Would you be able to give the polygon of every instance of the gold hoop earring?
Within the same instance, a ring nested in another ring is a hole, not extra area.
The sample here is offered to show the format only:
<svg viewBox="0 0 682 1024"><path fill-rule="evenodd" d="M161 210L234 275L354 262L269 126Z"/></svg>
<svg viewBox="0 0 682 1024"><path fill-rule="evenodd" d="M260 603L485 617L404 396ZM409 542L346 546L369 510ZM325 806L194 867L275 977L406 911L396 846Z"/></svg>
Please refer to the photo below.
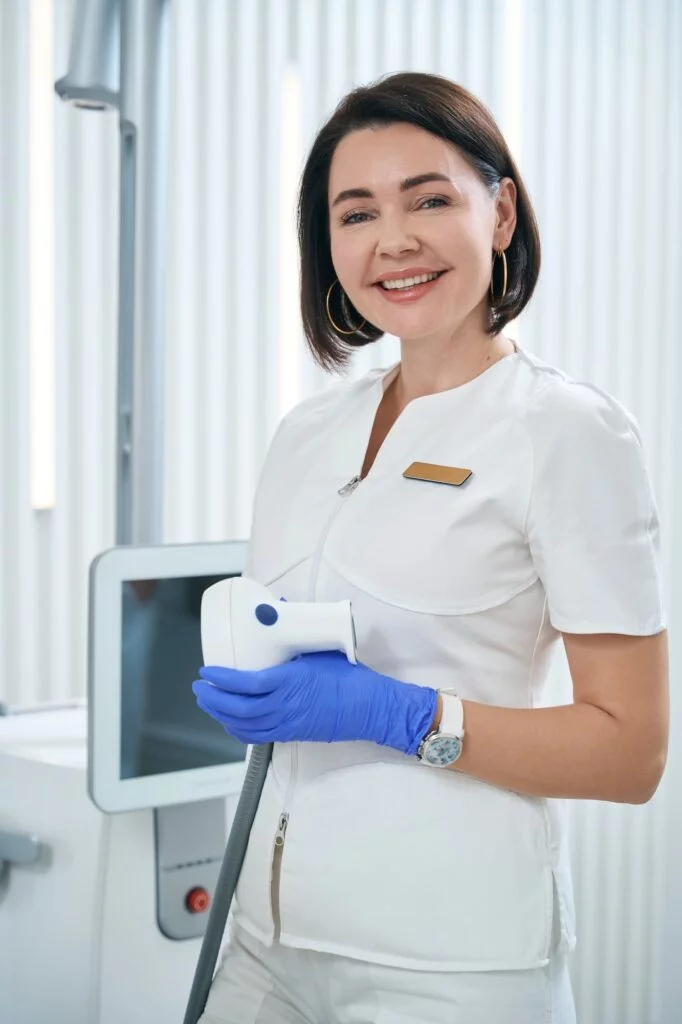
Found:
<svg viewBox="0 0 682 1024"><path fill-rule="evenodd" d="M493 278L496 258L499 257L503 260L503 287L501 295L497 298L500 300L504 299L507 289L507 262L506 255L503 249L500 247L494 255L493 259L491 275L490 292L492 301L495 302L496 298L493 292Z"/></svg>
<svg viewBox="0 0 682 1024"><path fill-rule="evenodd" d="M341 289L340 282L336 278L329 287L326 297L326 309L328 317L334 329L339 333L345 335L350 335L358 333L367 321L364 318L359 325L351 330L345 330L341 328L335 323L330 310L330 299L332 290L335 284L338 282ZM344 294L342 288L341 291L341 302L343 302Z"/></svg>

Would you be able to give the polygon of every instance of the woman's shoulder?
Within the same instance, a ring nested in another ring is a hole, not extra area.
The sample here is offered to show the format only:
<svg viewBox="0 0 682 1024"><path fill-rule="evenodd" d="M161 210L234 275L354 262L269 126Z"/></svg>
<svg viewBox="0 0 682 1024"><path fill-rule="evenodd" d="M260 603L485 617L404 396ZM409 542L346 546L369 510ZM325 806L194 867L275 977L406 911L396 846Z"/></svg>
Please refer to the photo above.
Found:
<svg viewBox="0 0 682 1024"><path fill-rule="evenodd" d="M525 380L524 397L520 410L521 423L534 435L569 444L608 432L633 434L640 440L639 425L633 413L610 392L590 381L576 378L560 368L544 361L531 353L521 350Z"/></svg>

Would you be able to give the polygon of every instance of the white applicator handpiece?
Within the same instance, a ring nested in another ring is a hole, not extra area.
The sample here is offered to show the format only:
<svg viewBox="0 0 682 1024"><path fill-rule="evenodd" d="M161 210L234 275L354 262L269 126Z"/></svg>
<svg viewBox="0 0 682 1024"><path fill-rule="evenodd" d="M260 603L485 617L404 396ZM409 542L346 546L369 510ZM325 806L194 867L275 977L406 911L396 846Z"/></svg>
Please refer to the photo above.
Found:
<svg viewBox="0 0 682 1024"><path fill-rule="evenodd" d="M204 664L247 670L259 670L289 661L298 654L338 650L344 652L350 662L357 663L355 634L349 599L336 602L284 602L279 600L263 585L246 577L234 577L219 582L207 588L202 597L201 614L201 635Z"/></svg>
<svg viewBox="0 0 682 1024"><path fill-rule="evenodd" d="M350 601L309 603L280 601L264 586L246 577L234 577L219 582L204 590L201 609L201 635L204 664L246 670L261 670L289 661L298 654L341 650L351 663L357 663L355 635ZM196 1024L203 1014L223 939L232 900L245 856L250 834L271 760L273 743L253 747L213 898L213 902L184 1018L184 1024Z"/></svg>

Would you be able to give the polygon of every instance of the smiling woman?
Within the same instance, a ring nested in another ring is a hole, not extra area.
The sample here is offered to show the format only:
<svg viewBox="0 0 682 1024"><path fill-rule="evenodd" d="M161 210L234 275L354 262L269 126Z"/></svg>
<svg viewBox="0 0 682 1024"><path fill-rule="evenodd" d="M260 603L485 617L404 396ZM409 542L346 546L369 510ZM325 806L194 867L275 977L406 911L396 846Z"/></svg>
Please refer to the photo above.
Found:
<svg viewBox="0 0 682 1024"><path fill-rule="evenodd" d="M351 601L359 660L301 657L257 675L206 668L197 686L203 708L245 743L274 743L272 760L239 882L234 936L208 1002L205 1024L263 1024L365 1021L470 1024L576 1024L567 959L576 942L568 844L561 798L643 803L651 798L662 775L667 745L667 640L660 578L658 517L637 421L615 398L524 351L501 332L531 299L540 267L538 232L526 190L490 112L463 88L438 76L410 73L391 76L346 96L318 134L303 172L299 209L302 314L309 347L322 367L341 369L355 349L389 332L400 340L400 362L311 396L285 416L271 444L257 489L246 574L290 601ZM563 640L573 681L573 702L564 706L542 707L554 647Z"/></svg>
<svg viewBox="0 0 682 1024"><path fill-rule="evenodd" d="M455 146L410 123L354 130L338 144L331 163L329 193L334 196L330 218L331 255L338 278L351 303L367 321L402 339L406 345L431 344L441 347L456 335L478 345L487 328L500 331L502 315L488 303L492 251L507 248L515 226L515 184L509 176L501 179L491 191ZM370 183L369 188L338 188L359 174ZM404 176L414 165L439 168L423 174Z"/></svg>
<svg viewBox="0 0 682 1024"><path fill-rule="evenodd" d="M315 359L328 370L344 366L353 350L388 333L398 336L413 352L420 341L452 349L453 336L458 342L448 361L463 377L480 364L481 350L495 352L490 340L521 312L532 296L540 269L540 241L528 194L502 135L487 107L461 86L437 75L403 73L357 89L343 99L316 138L303 173L299 209L299 236L302 265L302 317L307 340Z"/></svg>

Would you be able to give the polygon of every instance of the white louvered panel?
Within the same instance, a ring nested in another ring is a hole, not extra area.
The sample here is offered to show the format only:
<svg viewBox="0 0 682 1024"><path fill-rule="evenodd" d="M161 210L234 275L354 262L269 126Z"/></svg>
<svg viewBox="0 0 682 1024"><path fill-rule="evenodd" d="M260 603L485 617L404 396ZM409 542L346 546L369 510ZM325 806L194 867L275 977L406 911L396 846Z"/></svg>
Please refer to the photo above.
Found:
<svg viewBox="0 0 682 1024"><path fill-rule="evenodd" d="M302 160L308 149L311 141L322 122L327 103L325 81L325 69L329 54L320 44L325 37L326 25L324 14L326 0L295 0L296 24L295 53L300 76L301 94L301 128L303 147ZM313 363L306 351L301 362L301 396L314 392L325 385L326 379ZM341 96L337 96L328 100L331 104Z"/></svg>
<svg viewBox="0 0 682 1024"><path fill-rule="evenodd" d="M410 0L407 11L408 19L405 34L409 41L408 62L411 70L428 72L434 69L437 51L437 35L435 27L440 5L434 0Z"/></svg>
<svg viewBox="0 0 682 1024"><path fill-rule="evenodd" d="M503 52L501 34L495 26L502 26L501 5L497 0L486 0L482 3L469 0L464 9L463 18L464 24L458 29L464 33L465 43L465 70L461 82L495 111L499 97L493 95L492 87L495 80L494 67L494 57L500 58Z"/></svg>
<svg viewBox="0 0 682 1024"><path fill-rule="evenodd" d="M670 570L671 612L671 634L673 638L673 669L672 738L667 777L669 812L658 831L666 843L657 849L654 867L657 871L656 901L652 910L660 913L664 923L658 934L652 954L673 965L666 970L660 994L654 993L657 1012L660 1004L669 1011L675 1007L676 1014L682 1005L682 981L679 970L679 952L682 947L682 890L679 867L682 862L682 807L679 797L679 781L682 776L682 750L679 739L682 728L682 714L679 698L679 657L677 653L676 626L682 607L682 575L679 570L682 559L679 522L682 506L682 485L679 472L675 470L662 473L668 526L672 541L672 556ZM663 450L671 457L663 465L672 466L674 449L679 453L680 421L680 344L679 321L680 271L682 265L682 240L679 229L682 218L682 207L679 185L682 162L682 75L679 56L682 51L682 5L670 2L664 20L664 35L667 43L662 61L666 92L662 121L663 135L668 144L669 163L658 162L655 179L660 192L663 227L661 251L663 262L662 280L663 300L660 323L663 329L662 345L665 355L665 368L660 368L659 380L664 381L663 393L667 401L666 409L674 411L674 420L670 417Z"/></svg>
<svg viewBox="0 0 682 1024"><path fill-rule="evenodd" d="M18 139L19 116L15 106L2 102L0 106L0 137L4 159L0 159L0 238L12 241L13 245L0 245L0 471L0 535L3 539L0 579L0 662L5 698L9 688L10 656L10 635L16 632L16 601L12 589L18 565L18 524L19 502L16 496L19 485L18 473L17 428L18 403L15 397L18 372L17 364L20 353L15 292L16 288L10 274L17 278L21 254L14 248L19 241L19 231L14 219L22 198L17 192L19 161L16 151L13 160L6 159L6 139ZM0 87L3 96L7 96L20 58L18 51L14 9L0 7ZM9 445L7 439L12 429L16 443ZM6 199L10 194L14 198L11 205ZM11 537L11 544L4 540Z"/></svg>
<svg viewBox="0 0 682 1024"><path fill-rule="evenodd" d="M682 5L671 1L648 8L642 31L646 41L643 92L642 157L643 161L642 196L644 210L640 268L642 276L642 348L650 354L643 371L646 381L646 437L652 439L648 446L666 539L663 563L671 631L671 677L672 689L671 754L656 814L652 816L648 855L643 869L652 880L646 909L650 941L644 971L648 984L652 1020L664 1022L677 1016L682 1006L682 983L677 965L682 936L682 889L679 868L682 845L682 817L678 786L682 768L678 738L682 727L682 713L677 699L679 670L676 623L680 612L679 569L682 557L679 526L682 493L679 488L680 374L682 366L679 345L679 282L682 265L682 241L679 230L682 214L679 184L682 168L682 75L679 58L682 51Z"/></svg>
<svg viewBox="0 0 682 1024"><path fill-rule="evenodd" d="M237 290L230 320L230 344L234 347L236 359L235 390L231 399L236 411L230 441L237 446L234 482L237 505L237 517L233 527L241 537L247 535L251 520L250 507L256 480L256 458L260 453L255 442L254 414L260 419L262 412L260 403L264 321L263 312L267 297L267 284L262 277L262 255L269 238L263 220L265 197L263 169L264 115L264 66L262 44L267 28L263 2L236 5L237 17L235 26L236 58L239 62L238 100L233 109L234 120L231 133L236 161L235 176L235 228L233 236L238 262L236 278Z"/></svg>
<svg viewBox="0 0 682 1024"><path fill-rule="evenodd" d="M437 27L433 71L455 80L463 82L464 40L463 34L460 29L463 9L466 4L467 0L441 0L437 18Z"/></svg>
<svg viewBox="0 0 682 1024"><path fill-rule="evenodd" d="M352 49L349 39L349 22L354 6L343 0L325 0L319 7L322 33L322 39L316 41L318 46L322 43L323 62L320 94L319 92L320 111L323 117L331 113L334 106L354 83L352 75ZM304 17L307 5L304 0L300 6Z"/></svg>
<svg viewBox="0 0 682 1024"><path fill-rule="evenodd" d="M548 322L547 329L563 358L571 352L571 363L565 367L570 372L578 366L584 375L590 372L589 356L591 327L590 310L592 276L590 262L584 255L589 252L590 228L588 217L578 212L586 208L592 195L590 157L593 145L590 96L594 85L594 46L589 27L592 3L579 0L569 8L564 3L564 14L548 19L546 29L551 31L551 42L547 45L548 61L545 71L553 70L546 109L548 137L541 136L540 141L549 156L548 177L548 215L556 226L556 245L549 239L547 245L553 259L546 261L543 273L548 270L554 325ZM529 124L527 135L533 130Z"/></svg>
<svg viewBox="0 0 682 1024"><path fill-rule="evenodd" d="M10 520L9 491L15 478L14 469L10 461L7 442L10 384L11 367L10 360L17 349L16 345L9 346L9 302L6 294L9 277L8 254L9 246L0 245L0 568L0 679L7 678L8 653L6 641L9 612L7 599L11 566L6 548L11 547L2 539L10 537ZM13 183L9 181L10 160L0 158L0 239L10 237L6 202L1 198L11 192ZM0 95L7 95L7 63L5 59L9 34L6 15L0 5ZM7 104L0 103L0 139L9 139L8 109Z"/></svg>
<svg viewBox="0 0 682 1024"><path fill-rule="evenodd" d="M27 176L29 136L26 104L28 65L28 5L13 2L2 5L3 133L3 186L0 193L3 221L2 405L3 431L2 513L4 522L2 591L4 608L0 628L3 699L30 703L82 694L85 683L87 566L95 553L110 542L113 519L113 396L111 387L115 333L117 197L116 127L112 117L78 115L55 100L55 167L56 275L57 505L52 511L36 512L30 508L28 410L29 392L27 330L29 301ZM62 3L55 6L55 68L64 71L71 31L72 3Z"/></svg>
<svg viewBox="0 0 682 1024"><path fill-rule="evenodd" d="M59 496L51 520L51 547L46 560L51 563L51 602L44 629L51 625L53 641L49 670L51 674L50 698L55 699L84 693L87 667L87 594L89 565L97 553L115 542L115 473L116 339L117 335L119 148L117 115L78 112L55 98L55 203L57 240L56 263L58 278L56 332L59 359L57 461ZM60 75L66 70L71 34L73 4L56 4L55 72Z"/></svg>
<svg viewBox="0 0 682 1024"><path fill-rule="evenodd" d="M248 536L251 504L260 463L278 419L278 357L279 193L280 103L288 43L287 4L276 0L247 5L207 2L198 13L195 3L185 1L174 4L174 80L178 85L172 147L170 220L174 239L169 257L169 284L167 310L168 366L166 520L165 539L175 541Z"/></svg>
<svg viewBox="0 0 682 1024"><path fill-rule="evenodd" d="M383 69L379 41L384 33L382 4L375 1L367 4L357 0L352 6L350 18L351 23L349 37L349 44L351 48L351 72L355 83L366 83L375 80Z"/></svg>
<svg viewBox="0 0 682 1024"><path fill-rule="evenodd" d="M201 534L205 539L220 539L230 535L234 516L231 482L235 472L235 456L230 419L233 401L229 383L235 380L235 354L228 325L235 294L235 277L238 260L230 234L235 162L229 127L235 102L235 43L230 4L207 3L193 8L201 23L200 80L191 77L190 68L183 66L184 96L182 124L176 124L172 163L172 194L178 198L178 209L191 210L200 223L201 241L197 258L204 285L196 322L188 324L189 336L173 327L173 309L184 301L181 293L180 253L174 249L173 266L178 279L169 293L167 328L168 347L179 357L176 366L170 365L167 415L171 437L178 439L186 430L190 436L183 448L183 464L175 463L173 444L167 445L166 539L192 537L193 525L190 515L180 524L176 511L184 506L175 500L183 489L184 469L194 458L200 461L203 492L196 494ZM196 337L197 347L204 355L201 367L201 388L196 418L183 413L184 382L179 368L195 358L194 345L187 346L187 337ZM181 154L191 149L191 157L199 163L198 194L193 194L184 174ZM198 152L188 134L195 119L203 127ZM176 52L185 45L177 23L174 34ZM181 16L191 19L193 12L184 5ZM178 81L179 65L172 79Z"/></svg>
<svg viewBox="0 0 682 1024"><path fill-rule="evenodd" d="M581 379L591 380L610 391L634 412L641 425L663 525L666 585L674 552L672 530L674 518L669 485L676 475L672 445L675 412L672 386L679 369L662 316L673 288L666 276L666 234L673 220L668 203L680 168L679 132L663 129L671 97L680 87L670 80L670 65L677 46L670 22L673 5L662 0L648 4L610 0L597 5L581 0L557 4L526 0L526 105L523 165L540 224L543 247L543 269L536 299L524 321L524 346ZM662 892L655 874L666 812L666 781L654 802L644 807L622 807L583 802L572 806L572 848L580 940L571 966L581 1024L647 1024L657 1018L661 947L658 939ZM667 259L679 262L679 249Z"/></svg>
<svg viewBox="0 0 682 1024"><path fill-rule="evenodd" d="M201 313L201 292L207 256L200 251L200 238L206 223L207 205L200 174L206 157L199 147L199 137L206 113L205 98L204 56L196 5L180 2L172 5L173 63L170 77L175 86L169 178L169 258L167 267L166 336L166 378L168 382L165 413L167 440L164 521L165 540L170 541L189 541L199 521L202 501L210 500L201 490L206 440L198 447L197 440L202 435L204 403L201 399L199 384L206 359L205 322Z"/></svg>
<svg viewBox="0 0 682 1024"><path fill-rule="evenodd" d="M254 273L261 316L257 346L256 391L260 410L256 421L252 415L249 431L252 438L251 455L253 466L251 481L254 489L266 447L281 417L279 383L282 360L282 339L285 331L293 328L282 323L281 305L278 301L280 278L282 274L282 237L285 214L281 207L279 186L282 169L283 133L292 130L295 135L294 123L300 123L300 109L294 112L292 124L282 122L282 99L287 69L292 67L291 55L293 39L291 3L285 0L260 0L263 4L264 38L263 42L264 56L260 71L262 80L261 105L262 140L257 158L261 169L259 206L262 210L261 231L255 256L256 265ZM251 499L243 495L242 535L247 537L251 524ZM294 268L291 303L298 321L298 274ZM297 268L297 252L294 248L289 263ZM293 219L294 204L290 204L290 214Z"/></svg>
<svg viewBox="0 0 682 1024"><path fill-rule="evenodd" d="M383 31L378 39L383 67L379 69L381 73L392 73L407 69L409 62L409 40L406 29L409 0L385 0L381 6Z"/></svg>
<svg viewBox="0 0 682 1024"><path fill-rule="evenodd" d="M617 69L615 80L617 101L612 107L611 116L616 122L619 165L612 177L612 216L617 225L618 245L612 260L616 276L614 331L611 349L613 381L616 391L628 405L641 401L641 412L648 398L641 375L641 370L652 350L642 346L642 327L646 324L641 286L644 260L642 229L644 209L638 200L644 186L642 171L642 143L645 110L642 104L642 94L645 83L642 44L645 22L650 24L656 13L657 4L644 6L637 0L623 0L617 6L616 19L609 27L616 41Z"/></svg>
<svg viewBox="0 0 682 1024"><path fill-rule="evenodd" d="M4 508L1 586L4 594L5 618L2 638L3 676L7 699L15 699L25 689L30 701L38 698L39 649L36 640L36 533L33 519L25 513L30 499L28 453L29 449L27 392L28 380L28 219L28 166L27 155L28 89L17 87L25 82L28 57L28 5L3 5L1 17L3 50L0 65L2 80L2 160L3 187L0 193L2 208L2 312L3 406L1 412L3 424L1 443L5 452L3 470L9 474L0 480L0 491Z"/></svg>
<svg viewBox="0 0 682 1024"><path fill-rule="evenodd" d="M614 338L613 321L618 292L617 267L619 235L615 204L615 174L619 165L617 112L620 101L617 89L617 3L608 0L594 11L593 70L593 122L590 136L591 174L593 189L590 221L593 227L592 246L585 261L590 265L592 314L588 322L591 326L590 349L593 353L591 366L593 379L609 387L613 378L613 363L620 356L623 340ZM576 131L573 136L577 144L581 135Z"/></svg>
<svg viewBox="0 0 682 1024"><path fill-rule="evenodd" d="M644 263L656 254L645 254L642 247L643 205L637 200L642 194L642 139L645 111L640 100L645 83L642 44L645 19L655 18L657 4L644 6L629 0L616 6L606 28L610 36L598 38L597 51L601 51L610 37L615 45L616 72L611 79L616 91L609 115L615 126L614 142L618 163L612 168L609 199L612 234L618 243L606 254L615 275L609 330L609 389L636 412L644 432L647 450L656 447L660 437L655 423L648 421L647 408L658 396L648 394L641 370L652 354L651 344L660 359L657 342L641 334L647 320L641 286ZM617 824L607 830L598 852L603 906L600 916L604 927L604 942L591 953L601 961L602 970L592 991L585 993L584 1000L592 1009L595 1021L611 1019L633 1024L648 1018L656 975L642 969L648 960L650 924L647 911L652 899L652 875L636 871L650 859L651 841L650 820L665 810L660 800L647 808L605 808L607 820L617 812ZM583 907L584 931L589 938L593 916L592 907ZM584 947L576 964L576 977L589 954ZM671 550L666 536L666 553Z"/></svg>
<svg viewBox="0 0 682 1024"><path fill-rule="evenodd" d="M52 642L47 646L56 676L51 681L49 696L53 699L84 692L85 682L83 637L84 583L76 567L79 563L78 550L82 512L79 506L82 489L82 472L79 464L80 431L76 422L81 399L81 383L76 370L79 351L75 312L78 296L74 269L78 265L76 248L80 232L79 219L82 177L76 134L86 126L64 105L55 100L55 195L60 201L56 203L55 272L57 358L56 371L57 490L55 509L46 517L52 525L52 551L47 554L52 569L46 594L50 603L45 616ZM61 69L70 44L70 17L60 17L55 6L55 72ZM95 437L102 419L99 415L87 427ZM93 502L101 501L102 495L93 493ZM99 346L99 338L93 338L90 344ZM98 256L104 247L98 239ZM76 352L71 352L75 340ZM100 521L93 526L101 528Z"/></svg>

